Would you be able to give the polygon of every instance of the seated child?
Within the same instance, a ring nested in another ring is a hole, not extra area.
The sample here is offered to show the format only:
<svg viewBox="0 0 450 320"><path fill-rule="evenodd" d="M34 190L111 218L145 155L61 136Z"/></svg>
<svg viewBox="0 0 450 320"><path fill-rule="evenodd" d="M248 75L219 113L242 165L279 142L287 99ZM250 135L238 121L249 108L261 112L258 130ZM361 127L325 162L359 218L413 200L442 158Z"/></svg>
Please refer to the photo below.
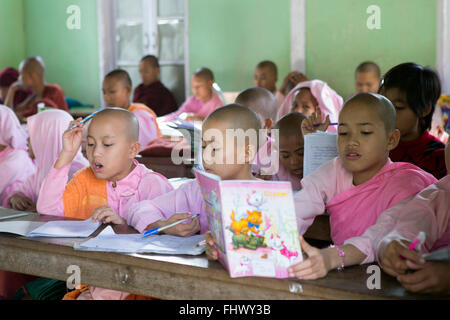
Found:
<svg viewBox="0 0 450 320"><path fill-rule="evenodd" d="M165 121L172 121L183 113L194 114L190 116L191 120L202 120L216 109L223 105L223 102L213 88L214 80L213 72L209 68L202 67L195 71L191 78L191 88L194 95L186 100L178 110L164 117ZM189 118L185 120L189 120Z"/></svg>
<svg viewBox="0 0 450 320"><path fill-rule="evenodd" d="M370 61L366 61L358 65L355 71L355 89L357 93L363 92L367 92L378 93L378 89L380 82L381 78L381 74L379 66L375 63Z"/></svg>
<svg viewBox="0 0 450 320"><path fill-rule="evenodd" d="M329 115L331 122L337 123L338 115L343 103L343 99L332 89L324 82L320 80L313 80L311 81L301 82L287 95L277 114L277 119L290 112L299 112L308 116L320 109L324 118ZM329 126L326 132L336 133L337 131L336 126Z"/></svg>
<svg viewBox="0 0 450 320"><path fill-rule="evenodd" d="M14 68L8 67L0 71L0 104L4 104L7 97L8 92L11 85L17 81L19 77L19 72ZM27 98L33 92L30 90L26 91L22 90L18 90L15 94L12 107L14 107L19 104Z"/></svg>
<svg viewBox="0 0 450 320"><path fill-rule="evenodd" d="M277 90L276 85L278 78L278 72L276 64L273 62L268 60L264 60L257 64L254 71L254 86L264 88L270 91L275 97L278 104L278 108L282 104L285 97L283 93L279 90ZM296 75L291 75L294 77Z"/></svg>
<svg viewBox="0 0 450 320"><path fill-rule="evenodd" d="M5 201L8 195L31 175L36 171L35 165L27 154L27 134L22 128L17 118L12 109L3 105L0 105L0 206Z"/></svg>
<svg viewBox="0 0 450 320"><path fill-rule="evenodd" d="M103 88L102 88L104 100L107 107L120 108L130 111L135 115L139 123L139 142L142 150L153 140L162 136L156 121L157 116L152 109L140 103L136 103L130 104L130 96L132 88L132 83L131 79L126 71L121 69L116 69L107 74L103 82Z"/></svg>
<svg viewBox="0 0 450 320"><path fill-rule="evenodd" d="M15 188L10 190L2 204L5 207L25 211L36 211L36 205L42 183L44 179L50 171L53 165L62 149L62 144L61 137L69 124L73 119L71 115L64 111L56 109L50 109L29 117L27 120L28 131L30 136L29 139L28 151L31 159L35 160L37 171L31 175L21 184ZM69 171L70 179L75 173L89 164L86 158L82 157L81 148L76 154Z"/></svg>
<svg viewBox="0 0 450 320"><path fill-rule="evenodd" d="M258 115L248 107L237 104L229 104L213 111L203 122L202 133L202 141L203 165L206 171L217 175L224 180L256 180L251 171L251 164L258 148L257 143L251 139L246 139L245 144L235 144L228 146L226 142L226 130L252 130L259 131L261 127ZM208 225L206 211L201 191L197 181L193 180L182 185L178 189L150 201L143 201L134 205L130 210L127 222L140 232L156 227L161 227L200 212L200 219L195 219L189 223L181 224L165 230L162 232L182 236L189 236L198 232L202 234L208 231ZM244 155L244 163L239 163L235 158L239 155ZM234 160L231 164L225 160L230 158Z"/></svg>
<svg viewBox="0 0 450 320"><path fill-rule="evenodd" d="M395 106L397 115L396 126L400 131L400 141L397 147L390 152L390 157L394 162L398 161L409 162L414 164L426 171L432 174L438 179L444 177L447 173L445 162L444 150L445 146L440 140L429 134L429 131L436 103L439 99L441 88L439 79L436 73L430 69L414 63L404 63L394 67L386 73L380 86L379 92L390 100Z"/></svg>
<svg viewBox="0 0 450 320"><path fill-rule="evenodd" d="M326 209L330 217L331 238L336 246L342 246L345 240L363 234L367 228L374 224L380 213L402 200L418 192L437 180L432 175L409 163L393 163L389 158L389 151L396 147L401 133L395 128L395 109L389 100L380 95L371 93L358 93L346 102L339 115L339 128L337 144L339 156L327 162L301 181L302 189L294 196L299 234L303 235L317 215L322 215ZM320 250L311 247L300 237L302 247L309 257L300 263L290 267L290 276L305 279L314 279L325 276L334 266L341 266L342 260L341 256L345 255L345 262L353 260L353 254L360 258L359 254L341 247Z"/></svg>
<svg viewBox="0 0 450 320"><path fill-rule="evenodd" d="M272 93L266 89L261 87L255 87L244 90L238 94L234 102L236 103L244 105L255 111L261 121L262 132L269 132L275 121L276 113L278 108L276 99ZM278 157L277 152L275 149L275 143L274 139L267 135L264 135L265 141L261 141L262 145L258 152L252 165L252 172L259 177L270 176L278 171Z"/></svg>
<svg viewBox="0 0 450 320"><path fill-rule="evenodd" d="M450 293L449 262L435 262L431 261L425 262L420 253L407 248L421 231L425 233L425 240L419 251L423 253L429 252L450 246L450 176L448 175L427 187L414 196L400 202L381 213L375 224L369 228L359 237L347 239L341 248L353 246L353 250L358 249L361 255L359 260L346 261L344 265L373 262L376 258L385 272L396 278L409 291L423 293ZM447 142L446 155L446 161L447 169L450 170L450 144ZM407 270L415 270L413 274L408 274Z"/></svg>
<svg viewBox="0 0 450 320"><path fill-rule="evenodd" d="M141 59L139 66L139 71L142 81L140 85L135 88L132 101L136 103L141 103L152 108L158 117L168 114L177 110L177 103L172 93L163 85L159 79L160 73L160 66L157 58L152 55L147 55Z"/></svg>
<svg viewBox="0 0 450 320"><path fill-rule="evenodd" d="M28 161L35 159L37 170L30 175L20 184L13 184L7 191L4 198L0 204L4 207L22 211L36 212L36 203L40 193L40 189L44 179L50 170L58 156L62 148L62 144L61 137L63 133L73 119L70 114L61 110L56 109L44 111L29 117L27 121L28 130L30 135L28 149L29 154ZM8 299L12 299L16 291L28 282L37 279L28 275L0 270L0 296L2 295ZM69 170L70 178L74 173L88 165L88 161L82 155L79 149ZM15 168L22 170L26 170L27 166L21 166L20 162L16 162L11 170ZM18 119L14 120L18 123Z"/></svg>
<svg viewBox="0 0 450 320"><path fill-rule="evenodd" d="M58 107L60 109L68 111L68 106L65 100L64 92L58 84L47 84L44 79L45 65L41 57L29 57L22 61L19 67L20 76L19 81L11 85L5 103L7 106L12 107L14 103L15 96L18 90L21 89L27 90L31 89L35 92L13 109L20 120L36 113L37 113L37 104L40 99L47 98L53 101Z"/></svg>
<svg viewBox="0 0 450 320"><path fill-rule="evenodd" d="M278 120L273 129L279 130L279 159L280 163L279 170L276 174L271 177L271 180L278 181L290 181L294 190L301 190L301 180L303 175L304 140L301 125L306 116L300 113L294 112L285 115L279 120Z"/></svg>
<svg viewBox="0 0 450 320"><path fill-rule="evenodd" d="M81 145L82 131L81 117L69 124L78 126L74 129L65 131L62 139L63 146L60 154L43 183L37 205L38 212L46 214L82 219L87 219L91 217L95 220L105 223L124 224L128 216L130 206L142 200L149 200L166 193L173 189L168 180L163 176L152 171L136 161L135 156L140 152L138 119L129 111L119 108L107 108L95 115L92 119L88 129L87 144L87 154L89 162L89 166L80 171L68 183L68 173L69 167ZM83 293L87 295L91 294L91 290L105 290L107 296L122 296L121 292L92 287Z"/></svg>

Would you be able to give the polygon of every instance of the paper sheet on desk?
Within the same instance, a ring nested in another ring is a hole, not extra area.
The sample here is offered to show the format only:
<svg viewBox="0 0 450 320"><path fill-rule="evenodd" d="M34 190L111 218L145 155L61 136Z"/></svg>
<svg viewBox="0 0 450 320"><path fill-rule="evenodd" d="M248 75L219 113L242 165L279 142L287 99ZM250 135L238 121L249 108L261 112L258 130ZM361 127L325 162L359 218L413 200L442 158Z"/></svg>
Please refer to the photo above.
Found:
<svg viewBox="0 0 450 320"><path fill-rule="evenodd" d="M88 237L100 226L101 222L94 222L90 219L80 221L51 221L44 224L30 232L25 236L30 237L46 237L69 238L81 238Z"/></svg>
<svg viewBox="0 0 450 320"><path fill-rule="evenodd" d="M18 235L25 236L31 232L35 229L45 224L45 222L27 221L6 221L4 222L0 222L0 233L9 233Z"/></svg>
<svg viewBox="0 0 450 320"><path fill-rule="evenodd" d="M205 238L201 235L197 235L189 237L180 237L168 235L156 235L144 238L142 234L115 234L110 225L98 235L98 236L80 244L74 244L74 249L80 250L95 251L130 253L149 253L172 254L179 254L198 255L203 253L205 249L204 247L198 247L194 246Z"/></svg>

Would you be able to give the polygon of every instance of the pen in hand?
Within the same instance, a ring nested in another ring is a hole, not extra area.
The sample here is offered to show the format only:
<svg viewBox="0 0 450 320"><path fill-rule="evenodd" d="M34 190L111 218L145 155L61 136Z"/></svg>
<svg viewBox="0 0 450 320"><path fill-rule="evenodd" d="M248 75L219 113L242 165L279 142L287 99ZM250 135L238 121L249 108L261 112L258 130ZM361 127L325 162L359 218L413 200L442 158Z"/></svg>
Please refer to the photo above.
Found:
<svg viewBox="0 0 450 320"><path fill-rule="evenodd" d="M194 218L199 217L200 214L196 214L188 218L176 221L176 222L170 224L163 227L158 228L154 228L149 230L144 233L144 237L150 236L158 233L164 230L179 224L187 221Z"/></svg>

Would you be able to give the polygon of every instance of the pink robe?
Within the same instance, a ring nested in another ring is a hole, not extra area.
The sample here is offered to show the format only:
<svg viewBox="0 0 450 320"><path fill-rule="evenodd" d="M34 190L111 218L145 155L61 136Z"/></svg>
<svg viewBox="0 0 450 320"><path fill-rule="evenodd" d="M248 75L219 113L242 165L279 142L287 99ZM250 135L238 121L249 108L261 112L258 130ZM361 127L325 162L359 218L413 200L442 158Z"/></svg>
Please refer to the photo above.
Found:
<svg viewBox="0 0 450 320"><path fill-rule="evenodd" d="M259 149L256 155L252 164L252 171L254 174L261 175L271 176L275 174L279 171L280 164L279 163L279 155L278 151L275 146L275 139L271 138L272 137L267 136L265 142Z"/></svg>
<svg viewBox="0 0 450 320"><path fill-rule="evenodd" d="M281 118L284 115L290 112L295 94L300 88L310 88L312 94L315 98L322 113L323 121L328 114L331 122L334 123L338 122L338 118L340 110L343 104L343 98L339 95L324 82L320 80L313 80L299 83L298 85L291 90L285 98L283 103L280 107L277 114L277 120ZM327 132L333 133L337 133L337 126L329 126Z"/></svg>
<svg viewBox="0 0 450 320"><path fill-rule="evenodd" d="M363 235L346 240L345 243L351 244L355 246L367 256L362 263L369 263L379 259L378 255L379 251L385 249L386 245L395 239L404 239L409 241L413 241L420 231L424 231L426 235L426 239L421 249L422 253L434 251L446 246L450 246L450 176L448 175L435 183L427 187L416 195L402 201L380 214L375 224L366 230Z"/></svg>
<svg viewBox="0 0 450 320"><path fill-rule="evenodd" d="M218 94L212 89L212 96L210 100L204 103L193 96L187 99L177 111L170 114L166 116L166 120L169 121L175 120L176 116L180 116L183 113L193 113L201 116L206 117L212 112L218 108L224 105Z"/></svg>
<svg viewBox="0 0 450 320"><path fill-rule="evenodd" d="M435 178L430 174L411 164L398 162L394 163L388 159L386 163L378 173L368 181L358 186L353 186L353 176L351 172L345 169L340 158L336 157L323 165L302 180L302 189L294 197L299 233L304 234L316 216L324 213L326 208L330 216L330 223L331 237L335 245L342 245L346 239L362 235L366 229L375 224L377 217L385 210L402 200L414 195L432 183L436 182Z"/></svg>
<svg viewBox="0 0 450 320"><path fill-rule="evenodd" d="M280 108L283 103L285 98L284 94L277 89L274 95L277 101L278 108Z"/></svg>
<svg viewBox="0 0 450 320"><path fill-rule="evenodd" d="M141 150L145 149L148 144L155 139L158 138L157 129L154 123L154 118L150 113L143 110L136 110L132 112L136 117L139 123L139 142L141 146Z"/></svg>
<svg viewBox="0 0 450 320"><path fill-rule="evenodd" d="M200 220L201 234L205 233L209 229L208 225L206 209L203 200L202 194L199 186L197 180L192 180L192 181L185 183L176 189L170 192L151 200L147 200L136 203L130 208L127 220L127 223L132 226L141 233L146 229L148 225L162 219L166 220L176 213L191 213L193 214L200 213Z"/></svg>
<svg viewBox="0 0 450 320"><path fill-rule="evenodd" d="M272 175L270 180L275 181L287 181L291 182L292 188L294 191L302 189L301 184L301 179L298 177L292 174L280 163L278 172L276 174Z"/></svg>
<svg viewBox="0 0 450 320"><path fill-rule="evenodd" d="M117 181L115 189L111 181L107 181L106 186L108 205L123 218L129 220L129 208L134 204L146 200L152 199L171 191L173 188L167 179L163 176L147 168L143 165L134 160L136 166L124 179ZM69 164L59 169L52 168L49 174L42 185L41 194L37 206L38 212L51 215L64 216L64 204L62 198L68 178ZM88 286L90 288L79 295L78 300L124 300L129 294L129 293L92 286Z"/></svg>
<svg viewBox="0 0 450 320"><path fill-rule="evenodd" d="M12 110L6 106L0 105L0 145L7 146L4 150L0 152L0 205L7 201L6 200L13 190L17 188L21 184L31 175L35 173L36 168L33 162L27 152L27 134L20 124L16 116Z"/></svg>
<svg viewBox="0 0 450 320"><path fill-rule="evenodd" d="M67 112L57 109L50 109L32 116L27 119L28 129L30 136L30 140L33 151L35 155L35 159L37 167L37 171L26 179L21 185L9 190L2 204L4 207L10 207L9 198L16 193L20 193L26 196L36 203L38 199L40 189L43 182L53 165L62 149L62 136L65 130L69 127L69 123L73 121L73 117ZM82 155L80 148L69 170L70 177L75 173L89 164L88 160Z"/></svg>

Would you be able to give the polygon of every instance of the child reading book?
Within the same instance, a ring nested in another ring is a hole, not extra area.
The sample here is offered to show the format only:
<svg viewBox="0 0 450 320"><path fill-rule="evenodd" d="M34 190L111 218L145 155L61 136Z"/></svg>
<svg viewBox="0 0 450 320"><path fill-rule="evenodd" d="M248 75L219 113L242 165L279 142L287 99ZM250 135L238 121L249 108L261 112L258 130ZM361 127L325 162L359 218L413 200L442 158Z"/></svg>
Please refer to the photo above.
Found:
<svg viewBox="0 0 450 320"><path fill-rule="evenodd" d="M310 256L303 262L291 267L291 275L303 279L313 279L325 276L328 271L336 267L342 268L345 263L361 257L357 250L341 247L346 239L363 234L367 228L375 224L377 217L386 209L414 194L436 181L432 175L409 163L393 163L389 158L389 151L396 147L401 134L395 127L395 110L391 102L381 95L370 93L360 93L355 95L345 103L339 115L338 141L337 141L339 156L324 164L301 181L302 189L294 196L299 234L304 234L316 216L322 214L327 210L330 217L331 237L336 247L319 250L311 247L301 238L302 249Z"/></svg>
<svg viewBox="0 0 450 320"><path fill-rule="evenodd" d="M400 141L397 147L390 152L390 157L394 162L399 161L409 162L414 164L426 171L432 173L438 180L447 174L445 163L444 150L445 146L440 140L429 134L433 113L441 92L441 87L439 77L433 70L414 63L403 63L392 68L384 75L382 83L380 86L379 92L390 100L395 106L397 115L396 122L396 126L400 131Z"/></svg>
<svg viewBox="0 0 450 320"><path fill-rule="evenodd" d="M37 202L42 184L45 178L50 171L54 163L63 147L61 137L64 132L73 118L70 114L64 111L56 109L50 109L28 117L27 122L28 130L30 135L28 149L30 157L35 160L37 168L36 172L28 177L24 182L10 191L2 204L5 207L10 207L16 210L31 211L35 211ZM78 149L68 171L70 178L78 171L88 165L88 161Z"/></svg>
<svg viewBox="0 0 450 320"><path fill-rule="evenodd" d="M343 99L332 89L324 82L320 80L313 80L299 83L286 97L277 114L277 119L290 112L299 112L309 116L318 109L320 109L325 120L325 116L329 116L331 122L337 122L339 112L343 103ZM335 126L329 126L326 132L336 133L337 131Z"/></svg>
<svg viewBox="0 0 450 320"><path fill-rule="evenodd" d="M146 106L140 103L136 103L130 104L130 96L132 88L132 81L127 71L120 69L116 69L107 74L103 82L103 95L106 105L110 107L122 108L131 112L135 115L139 123L139 142L141 146L141 149L145 148L150 142L159 137L162 137L156 119L157 117L153 110Z"/></svg>

